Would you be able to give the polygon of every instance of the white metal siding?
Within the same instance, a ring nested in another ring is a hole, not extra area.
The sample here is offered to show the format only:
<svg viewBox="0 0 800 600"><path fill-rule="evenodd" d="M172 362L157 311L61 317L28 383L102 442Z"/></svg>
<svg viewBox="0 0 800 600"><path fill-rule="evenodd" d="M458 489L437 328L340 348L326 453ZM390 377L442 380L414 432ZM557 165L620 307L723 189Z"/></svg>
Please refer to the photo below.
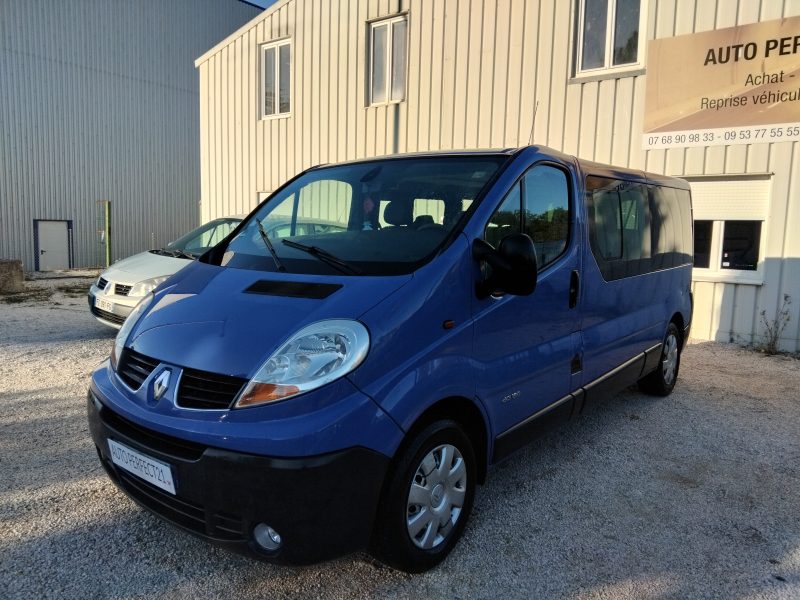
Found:
<svg viewBox="0 0 800 600"><path fill-rule="evenodd" d="M571 80L573 1L549 0L283 0L198 61L204 133L202 151L202 220L254 207L261 192L275 189L287 178L312 165L383 154L433 149L517 146L527 144L533 129L533 141L588 159L673 175L772 173L763 287L696 281L696 335L710 339L740 336L749 340L758 334L760 310L775 314L784 293L793 296L792 319L784 335L786 349L800 349L800 236L792 236L788 224L800 222L798 143L642 151L645 75L599 80ZM800 14L800 2L795 0L645 0L649 39L702 31ZM409 27L407 99L397 105L366 107L367 21L407 11ZM288 118L259 120L257 45L283 37L292 37L292 114Z"/></svg>
<svg viewBox="0 0 800 600"><path fill-rule="evenodd" d="M71 220L73 224L74 266L97 266L96 200L112 201L112 251L116 259L150 248L151 240L162 245L199 223L198 90L193 58L260 11L235 0L69 0L1 0L0 5L0 257L22 259L26 270L33 270L33 219Z"/></svg>

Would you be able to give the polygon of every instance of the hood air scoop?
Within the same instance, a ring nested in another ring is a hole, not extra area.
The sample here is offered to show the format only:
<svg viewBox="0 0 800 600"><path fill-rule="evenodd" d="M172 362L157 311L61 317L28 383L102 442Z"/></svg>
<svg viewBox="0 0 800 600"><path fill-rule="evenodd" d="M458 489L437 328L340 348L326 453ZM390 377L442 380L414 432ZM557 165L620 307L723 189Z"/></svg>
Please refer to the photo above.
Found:
<svg viewBox="0 0 800 600"><path fill-rule="evenodd" d="M297 282L273 280L261 280L254 283L244 290L247 293L287 297L315 299L324 299L343 287L342 284L316 283L308 282Z"/></svg>

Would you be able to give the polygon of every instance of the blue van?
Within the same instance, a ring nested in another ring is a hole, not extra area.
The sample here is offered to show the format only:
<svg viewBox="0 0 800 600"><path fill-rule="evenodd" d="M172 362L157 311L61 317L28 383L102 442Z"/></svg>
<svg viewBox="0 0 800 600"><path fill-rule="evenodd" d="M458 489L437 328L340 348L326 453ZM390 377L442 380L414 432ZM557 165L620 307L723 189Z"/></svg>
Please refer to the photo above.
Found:
<svg viewBox="0 0 800 600"><path fill-rule="evenodd" d="M692 213L689 185L682 180L583 161L536 146L509 150L402 155L308 169L277 190L216 246L161 285L138 305L119 332L111 357L94 372L88 396L89 425L100 459L111 479L135 501L170 522L215 543L273 562L303 564L365 549L389 565L412 573L429 569L444 559L462 533L472 508L476 484L484 482L489 468L554 423L578 416L610 394L636 382L648 393L667 396L675 385L691 319ZM272 218L295 224L312 219L336 225L312 233L292 226L270 236L263 224Z"/></svg>

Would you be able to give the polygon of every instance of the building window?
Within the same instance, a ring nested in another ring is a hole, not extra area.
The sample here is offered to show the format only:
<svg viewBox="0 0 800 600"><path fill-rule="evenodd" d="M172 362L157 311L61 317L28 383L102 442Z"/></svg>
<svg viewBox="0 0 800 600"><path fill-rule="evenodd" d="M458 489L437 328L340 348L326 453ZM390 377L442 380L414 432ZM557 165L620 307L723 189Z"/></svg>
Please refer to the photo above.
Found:
<svg viewBox="0 0 800 600"><path fill-rule="evenodd" d="M289 115L291 108L291 45L289 40L267 44L262 47L262 117L268 117L280 115Z"/></svg>
<svg viewBox="0 0 800 600"><path fill-rule="evenodd" d="M748 220L730 220L722 221L700 220L694 222L694 269L706 269L710 272L726 270L745 271L757 271L760 256L762 221Z"/></svg>
<svg viewBox="0 0 800 600"><path fill-rule="evenodd" d="M761 232L761 221L727 221L723 223L722 254L720 268L753 271L757 270Z"/></svg>
<svg viewBox="0 0 800 600"><path fill-rule="evenodd" d="M694 268L709 268L710 264L711 248L713 221L706 220L694 221Z"/></svg>
<svg viewBox="0 0 800 600"><path fill-rule="evenodd" d="M370 59L369 104L382 104L392 102L399 102L405 99L407 39L407 20L405 16L401 16L370 23Z"/></svg>
<svg viewBox="0 0 800 600"><path fill-rule="evenodd" d="M766 228L772 184L770 176L760 175L730 177L724 176L707 176L689 177L692 192L694 227L694 280L761 285L764 280L763 266L766 247Z"/></svg>
<svg viewBox="0 0 800 600"><path fill-rule="evenodd" d="M643 12L640 5L640 0L578 0L578 35L576 71L580 74L602 70L622 70L641 64L644 26Z"/></svg>

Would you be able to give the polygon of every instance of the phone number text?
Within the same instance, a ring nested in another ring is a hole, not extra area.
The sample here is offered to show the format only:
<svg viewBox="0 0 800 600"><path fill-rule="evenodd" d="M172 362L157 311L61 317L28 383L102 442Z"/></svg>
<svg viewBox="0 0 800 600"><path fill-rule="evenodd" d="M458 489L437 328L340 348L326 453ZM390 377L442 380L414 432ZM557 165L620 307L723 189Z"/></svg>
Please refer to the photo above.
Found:
<svg viewBox="0 0 800 600"><path fill-rule="evenodd" d="M643 135L643 149L726 145L768 143L795 141L800 141L800 123L778 125L696 130L659 133L647 133Z"/></svg>

